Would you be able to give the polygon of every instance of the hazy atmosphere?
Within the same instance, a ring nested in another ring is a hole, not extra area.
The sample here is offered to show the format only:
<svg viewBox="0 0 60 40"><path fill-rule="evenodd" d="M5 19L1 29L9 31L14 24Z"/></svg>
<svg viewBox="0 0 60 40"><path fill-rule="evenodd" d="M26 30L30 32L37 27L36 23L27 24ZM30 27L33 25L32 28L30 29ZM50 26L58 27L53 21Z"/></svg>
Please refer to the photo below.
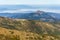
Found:
<svg viewBox="0 0 60 40"><path fill-rule="evenodd" d="M60 0L0 0L0 5L8 5L6 4L10 5L8 4L12 5L13 3L13 5L18 4L22 4L35 5L43 5L41 4L46 5L60 5Z"/></svg>

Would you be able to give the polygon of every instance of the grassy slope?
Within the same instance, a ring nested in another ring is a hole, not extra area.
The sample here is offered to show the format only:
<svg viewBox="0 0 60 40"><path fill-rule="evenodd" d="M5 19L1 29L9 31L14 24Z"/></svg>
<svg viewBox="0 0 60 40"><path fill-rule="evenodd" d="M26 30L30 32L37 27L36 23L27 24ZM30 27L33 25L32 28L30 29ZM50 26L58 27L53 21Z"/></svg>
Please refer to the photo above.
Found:
<svg viewBox="0 0 60 40"><path fill-rule="evenodd" d="M60 38L60 23L54 23L44 22L37 20L27 20L21 19L17 20L5 18L4 17L0 17L0 40L29 40L27 39L34 40L41 40L39 39L44 40L59 40ZM4 38L1 38L2 37Z"/></svg>

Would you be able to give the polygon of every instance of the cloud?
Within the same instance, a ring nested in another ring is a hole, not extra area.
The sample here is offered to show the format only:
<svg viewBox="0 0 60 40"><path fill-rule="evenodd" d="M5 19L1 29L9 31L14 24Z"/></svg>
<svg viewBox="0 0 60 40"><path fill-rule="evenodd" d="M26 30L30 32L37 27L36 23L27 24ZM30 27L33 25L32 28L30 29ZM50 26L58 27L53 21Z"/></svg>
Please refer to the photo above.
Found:
<svg viewBox="0 0 60 40"><path fill-rule="evenodd" d="M60 10L56 10L48 9L19 9L15 10L8 10L0 11L0 13L26 13L37 12L35 11L39 10L47 12L59 13L60 13Z"/></svg>
<svg viewBox="0 0 60 40"><path fill-rule="evenodd" d="M0 11L0 13L27 13L31 11L36 11L33 9L19 9L15 10L8 10Z"/></svg>

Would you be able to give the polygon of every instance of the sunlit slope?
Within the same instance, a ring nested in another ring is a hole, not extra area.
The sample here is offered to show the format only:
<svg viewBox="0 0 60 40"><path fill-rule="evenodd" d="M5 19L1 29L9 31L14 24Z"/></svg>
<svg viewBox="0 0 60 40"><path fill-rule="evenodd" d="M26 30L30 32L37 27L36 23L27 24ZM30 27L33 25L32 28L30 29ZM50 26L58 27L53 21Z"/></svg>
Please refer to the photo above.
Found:
<svg viewBox="0 0 60 40"><path fill-rule="evenodd" d="M41 40L59 40L60 39L60 23L50 23L50 22L43 22L39 20L26 20L26 19L9 19L9 18L0 17L0 34L2 34L4 36L5 39L5 36L7 36L8 37L10 35L9 39L11 37L14 37L12 39L9 40L11 40L14 39L15 40L14 38L15 37L16 38L18 37L14 35L18 35L19 36L19 39L16 39L16 40L20 40L21 39L21 40L28 40L30 38L30 40L40 40L41 39ZM29 37L27 39L25 35L27 34ZM1 39L1 40L4 40L4 39ZM29 35L31 35L29 36ZM31 37L30 37L31 36ZM24 38L25 38L25 39ZM5 40L6 40L6 39Z"/></svg>
<svg viewBox="0 0 60 40"><path fill-rule="evenodd" d="M0 27L0 40L28 40L28 39L32 40L36 40L37 39L38 40L42 38L43 37L35 33L22 31L12 30L7 29L3 28Z"/></svg>

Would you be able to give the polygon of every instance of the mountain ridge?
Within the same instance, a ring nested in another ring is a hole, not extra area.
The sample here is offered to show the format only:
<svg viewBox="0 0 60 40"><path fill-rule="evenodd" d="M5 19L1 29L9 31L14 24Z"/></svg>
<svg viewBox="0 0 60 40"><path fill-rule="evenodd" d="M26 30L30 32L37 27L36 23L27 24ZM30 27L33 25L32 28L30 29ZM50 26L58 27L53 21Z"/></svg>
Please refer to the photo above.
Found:
<svg viewBox="0 0 60 40"><path fill-rule="evenodd" d="M5 17L16 19L22 19L35 20L40 20L50 22L48 21L53 22L60 21L60 14L56 13L53 13L41 11L39 12L35 12L23 13L0 13L0 16Z"/></svg>
<svg viewBox="0 0 60 40"><path fill-rule="evenodd" d="M40 40L41 39L41 40L51 40L51 39L56 40L56 39L59 40L60 39L60 36L59 35L60 35L60 24L59 23L50 23L50 22L44 22L39 20L27 20L27 19L11 19L12 18L0 17L0 27L1 28L0 31L3 31L1 32L2 34L0 34L0 36L2 37L1 35L3 35L4 38L5 38L4 40L6 40L5 36L8 37L7 39L10 39L10 40L22 40L23 38L22 38L24 35L23 35L24 33L29 36L28 38L26 39L26 36L24 37L24 40L31 39L31 40ZM6 35L7 33L6 32L8 32L8 35ZM0 39L3 40L3 38ZM18 35L16 33L18 33ZM21 33L20 35L19 33ZM10 37L8 37L10 35ZM30 34L31 36L29 36ZM22 34L23 31L23 34ZM32 38L29 37L32 37ZM56 26L56 25L58 25ZM16 30L14 31L14 30ZM32 37L32 36L34 36ZM19 37L17 38L17 37ZM35 38L35 37L37 37ZM10 30L10 31L9 30ZM5 35L5 36L4 36ZM16 36L17 35L17 36ZM34 37L34 38L33 37ZM12 38L12 39L11 39ZM21 38L21 39L20 39ZM47 39L48 38L48 39Z"/></svg>

